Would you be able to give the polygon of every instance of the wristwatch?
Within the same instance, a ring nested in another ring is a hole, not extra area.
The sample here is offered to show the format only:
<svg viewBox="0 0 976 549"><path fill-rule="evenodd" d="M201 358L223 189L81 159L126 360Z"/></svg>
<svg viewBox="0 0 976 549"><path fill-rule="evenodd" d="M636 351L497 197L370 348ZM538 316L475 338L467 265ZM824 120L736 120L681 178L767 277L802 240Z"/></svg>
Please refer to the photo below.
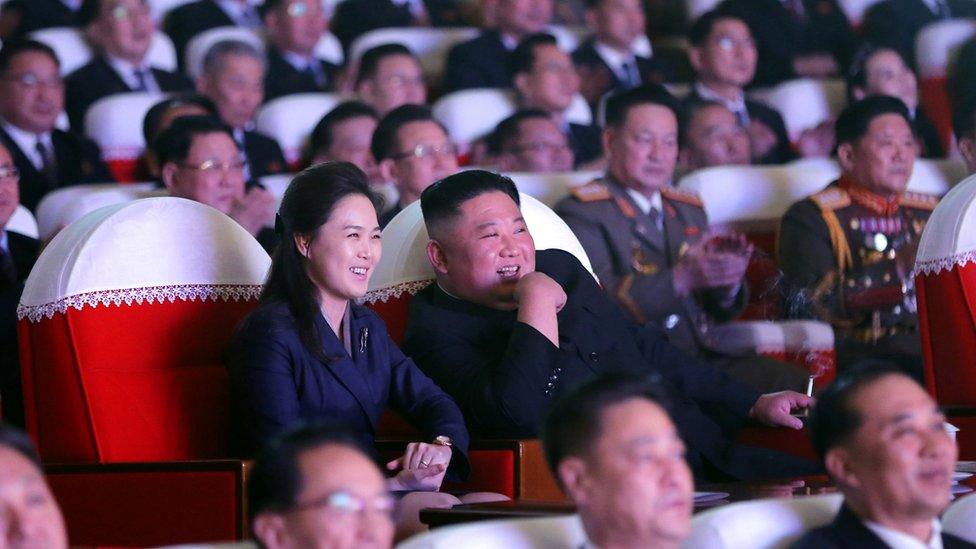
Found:
<svg viewBox="0 0 976 549"><path fill-rule="evenodd" d="M453 446L453 442L451 438L443 435L439 435L433 439L432 444L443 446L451 447Z"/></svg>

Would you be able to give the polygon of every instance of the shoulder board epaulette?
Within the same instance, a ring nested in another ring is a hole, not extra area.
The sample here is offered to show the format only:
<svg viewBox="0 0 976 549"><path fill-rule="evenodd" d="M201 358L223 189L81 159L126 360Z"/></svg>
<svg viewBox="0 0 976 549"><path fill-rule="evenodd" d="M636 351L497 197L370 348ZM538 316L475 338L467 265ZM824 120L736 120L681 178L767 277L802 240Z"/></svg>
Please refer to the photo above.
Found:
<svg viewBox="0 0 976 549"><path fill-rule="evenodd" d="M934 210L940 200L937 196L923 193L911 192L904 192L900 198L899 203L902 206L918 209L927 210Z"/></svg>
<svg viewBox="0 0 976 549"><path fill-rule="evenodd" d="M660 192L664 198L688 204L702 209L704 206L702 199L696 192L670 187L663 187Z"/></svg>
<svg viewBox="0 0 976 549"><path fill-rule="evenodd" d="M847 192L837 187L829 187L821 191L810 196L810 198L821 210L830 211L845 207L851 204L851 199Z"/></svg>
<svg viewBox="0 0 976 549"><path fill-rule="evenodd" d="M600 178L584 185L571 188L570 193L578 200L584 203L607 200L611 199L611 195L610 191Z"/></svg>

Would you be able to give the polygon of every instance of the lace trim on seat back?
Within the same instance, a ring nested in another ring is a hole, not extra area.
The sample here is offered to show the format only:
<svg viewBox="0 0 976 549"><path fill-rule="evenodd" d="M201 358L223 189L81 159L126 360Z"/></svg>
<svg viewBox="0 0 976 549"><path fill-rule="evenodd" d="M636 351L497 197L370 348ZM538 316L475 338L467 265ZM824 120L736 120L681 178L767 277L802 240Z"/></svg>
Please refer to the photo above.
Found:
<svg viewBox="0 0 976 549"><path fill-rule="evenodd" d="M976 263L976 250L959 253L948 257L917 262L913 271L913 277L921 274L928 275L936 275L944 270L948 271L956 267L964 267L970 263Z"/></svg>
<svg viewBox="0 0 976 549"><path fill-rule="evenodd" d="M412 296L416 294L434 282L433 278L424 280L412 281L399 283L389 287L381 288L369 291L359 302L372 305L380 301L384 303L392 299L400 298L405 291Z"/></svg>

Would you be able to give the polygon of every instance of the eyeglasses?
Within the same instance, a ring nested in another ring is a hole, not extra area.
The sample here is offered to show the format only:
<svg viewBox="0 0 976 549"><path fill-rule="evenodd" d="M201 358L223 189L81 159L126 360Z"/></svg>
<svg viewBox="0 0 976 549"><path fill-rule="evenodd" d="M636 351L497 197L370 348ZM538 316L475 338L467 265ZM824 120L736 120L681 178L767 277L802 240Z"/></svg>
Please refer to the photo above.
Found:
<svg viewBox="0 0 976 549"><path fill-rule="evenodd" d="M311 6L306 2L296 2L289 5L286 10L289 17L294 18L301 18L311 14L309 13L317 14Z"/></svg>
<svg viewBox="0 0 976 549"><path fill-rule="evenodd" d="M293 506L291 510L314 510L323 509L340 516L349 516L369 510L383 514L391 515L395 507L395 499L389 494L378 495L368 499L353 495L346 491L340 490L328 494L324 496L305 503L299 503Z"/></svg>
<svg viewBox="0 0 976 549"><path fill-rule="evenodd" d="M415 76L411 76L400 74L393 74L384 79L385 83L392 87L420 86L424 86L424 80L422 75Z"/></svg>
<svg viewBox="0 0 976 549"><path fill-rule="evenodd" d="M452 156L456 155L456 149L453 144L448 143L441 145L418 144L411 150L391 156L396 160L412 157L423 159L435 156Z"/></svg>
<svg viewBox="0 0 976 549"><path fill-rule="evenodd" d="M751 38L745 38L739 39L726 36L720 36L714 41L722 51L731 51L737 47L745 48L750 47L755 47L755 41Z"/></svg>
<svg viewBox="0 0 976 549"><path fill-rule="evenodd" d="M549 153L562 152L570 149L565 143L554 143L548 142L536 141L522 144L518 144L512 147L512 151L518 153L532 152L533 153Z"/></svg>
<svg viewBox="0 0 976 549"><path fill-rule="evenodd" d="M48 78L42 78L32 72L29 72L17 75L11 75L5 79L9 81L29 89L34 89L40 87L44 87L54 89L62 89L64 86L64 80L59 76Z"/></svg>
<svg viewBox="0 0 976 549"><path fill-rule="evenodd" d="M19 170L15 166L9 165L2 165L0 168L0 180L7 181L14 181L18 180L19 176Z"/></svg>
<svg viewBox="0 0 976 549"><path fill-rule="evenodd" d="M215 160L211 159L206 160L197 165L179 164L184 169L200 172L204 174L213 174L219 172L242 172L247 164L243 157L234 161L226 163L221 163Z"/></svg>
<svg viewBox="0 0 976 549"><path fill-rule="evenodd" d="M147 15L151 12L149 8L146 4L142 3L137 6L138 7L132 8L121 5L116 6L109 12L112 18L117 21L121 21L137 17L142 17Z"/></svg>

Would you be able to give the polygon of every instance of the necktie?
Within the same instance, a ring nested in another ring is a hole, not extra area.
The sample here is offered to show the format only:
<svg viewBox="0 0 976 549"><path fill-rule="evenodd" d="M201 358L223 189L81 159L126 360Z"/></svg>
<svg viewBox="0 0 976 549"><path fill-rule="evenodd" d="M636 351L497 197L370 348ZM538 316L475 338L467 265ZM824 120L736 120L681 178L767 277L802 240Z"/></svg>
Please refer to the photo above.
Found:
<svg viewBox="0 0 976 549"><path fill-rule="evenodd" d="M43 178L50 187L55 187L57 183L57 169L56 164L50 149L45 144L42 139L38 138L35 147L38 154L41 160L41 166L40 170Z"/></svg>
<svg viewBox="0 0 976 549"><path fill-rule="evenodd" d="M314 82L316 87L324 90L327 84L325 75L320 63L316 60L313 60L306 66L305 73L311 77Z"/></svg>
<svg viewBox="0 0 976 549"><path fill-rule="evenodd" d="M629 88L636 87L641 84L641 80L637 70L635 60L631 59L623 63L621 67L625 77L624 83Z"/></svg>
<svg viewBox="0 0 976 549"><path fill-rule="evenodd" d="M946 19L951 18L951 13L948 4L946 0L936 0L936 10L935 15L940 19Z"/></svg>
<svg viewBox="0 0 976 549"><path fill-rule="evenodd" d="M0 293L4 293L17 283L17 275L16 268L10 255L7 249L0 247Z"/></svg>
<svg viewBox="0 0 976 549"><path fill-rule="evenodd" d="M740 126L744 128L748 128L750 121L749 117L748 112L744 107L742 109L734 111L737 121Z"/></svg>
<svg viewBox="0 0 976 549"><path fill-rule="evenodd" d="M136 85L133 91L144 92L149 92L147 77L146 73L146 69L135 69L133 72L136 81Z"/></svg>

